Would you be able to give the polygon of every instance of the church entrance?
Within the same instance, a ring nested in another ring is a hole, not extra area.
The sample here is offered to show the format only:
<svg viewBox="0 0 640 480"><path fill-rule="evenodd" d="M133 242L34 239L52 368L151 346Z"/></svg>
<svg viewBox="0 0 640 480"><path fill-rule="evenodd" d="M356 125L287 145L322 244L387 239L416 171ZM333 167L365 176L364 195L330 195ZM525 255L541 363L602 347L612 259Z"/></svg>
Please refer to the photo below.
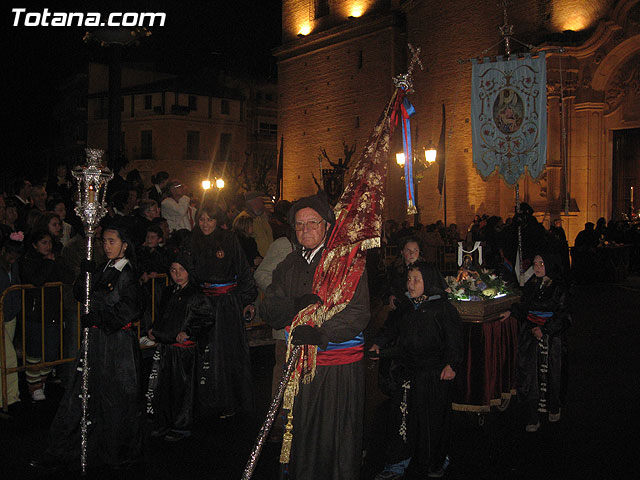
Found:
<svg viewBox="0 0 640 480"><path fill-rule="evenodd" d="M640 153L640 128L615 130L613 135L612 202L612 219L620 219L623 214L630 214L633 207L636 211L640 206Z"/></svg>

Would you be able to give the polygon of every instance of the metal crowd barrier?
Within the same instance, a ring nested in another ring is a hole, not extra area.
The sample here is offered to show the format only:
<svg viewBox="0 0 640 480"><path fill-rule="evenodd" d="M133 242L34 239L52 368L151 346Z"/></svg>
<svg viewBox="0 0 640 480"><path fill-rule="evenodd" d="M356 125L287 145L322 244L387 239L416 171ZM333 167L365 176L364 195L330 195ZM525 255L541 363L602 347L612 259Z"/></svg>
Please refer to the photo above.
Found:
<svg viewBox="0 0 640 480"><path fill-rule="evenodd" d="M39 287L29 284L12 285L0 294L0 379L2 395L2 410L8 413L8 385L7 378L9 374L25 371L29 369L40 369L44 367L51 367L75 361L75 356L64 357L64 321L65 317L64 298L65 287L71 289L73 285L67 285L60 282L51 282ZM21 291L21 311L16 318L17 323L20 318L21 327L18 331L18 323L15 331L21 334L20 339L21 349L17 367L7 368L7 361L5 345L4 305L6 296L13 291ZM27 290L40 290L41 312L40 324L41 332L41 341L40 362L27 364L26 337L26 294ZM58 288L60 296L60 319L58 323L59 345L57 358L48 362L44 360L46 356L45 341L45 290L49 288ZM156 310L156 281L164 281L164 285L168 285L168 275L159 273L156 278L151 278L151 324L155 322ZM81 304L76 301L75 315L77 347L81 345ZM136 322L137 334L139 340L141 329L140 322ZM141 348L151 348L142 346Z"/></svg>

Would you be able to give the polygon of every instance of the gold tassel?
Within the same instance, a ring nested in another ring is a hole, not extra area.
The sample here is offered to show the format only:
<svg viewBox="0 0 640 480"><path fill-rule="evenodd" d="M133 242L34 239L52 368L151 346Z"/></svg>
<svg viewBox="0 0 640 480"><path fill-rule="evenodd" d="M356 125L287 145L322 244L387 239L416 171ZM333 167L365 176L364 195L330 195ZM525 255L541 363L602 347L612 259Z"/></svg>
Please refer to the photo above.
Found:
<svg viewBox="0 0 640 480"><path fill-rule="evenodd" d="M280 463L287 464L289 461L293 436L292 432L293 428L292 422L293 418L292 410L297 393L299 380L297 372L294 370L291 376L288 380L284 395L282 408L288 411L287 418L287 422L283 436L280 459Z"/></svg>
<svg viewBox="0 0 640 480"><path fill-rule="evenodd" d="M280 457L280 463L285 464L289 463L290 457L293 434L292 433L293 426L292 423L293 417L292 410L289 410L287 417L287 423L285 427L285 433L283 434L283 438Z"/></svg>

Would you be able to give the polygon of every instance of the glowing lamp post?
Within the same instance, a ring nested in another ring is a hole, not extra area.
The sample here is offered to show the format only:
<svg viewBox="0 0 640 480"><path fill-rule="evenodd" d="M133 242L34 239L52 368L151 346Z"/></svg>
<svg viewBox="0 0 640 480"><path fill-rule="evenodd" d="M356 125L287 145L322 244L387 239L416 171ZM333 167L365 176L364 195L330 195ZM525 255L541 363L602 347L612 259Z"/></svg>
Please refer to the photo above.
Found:
<svg viewBox="0 0 640 480"><path fill-rule="evenodd" d="M415 169L414 182L414 196L416 211L414 214L414 222L417 226L419 222L419 212L417 211L418 201L418 184L423 177L424 171L435 165L437 150L431 141L428 146L424 147L424 159L420 158L421 157L414 152L412 156L412 164ZM396 155L396 162L399 167L404 168L406 161L404 152L398 152Z"/></svg>
<svg viewBox="0 0 640 480"><path fill-rule="evenodd" d="M429 145L429 146L425 148L425 158L427 166L428 166L432 165L434 161L435 162L437 154L437 151L435 147L431 141Z"/></svg>
<svg viewBox="0 0 640 480"><path fill-rule="evenodd" d="M77 182L78 187L75 211L80 218L86 230L87 251L86 260L93 260L93 242L96 230L101 219L107 214L106 199L107 182L113 178L113 173L107 168L102 168L101 161L105 151L97 149L85 149L87 157L86 165L75 167L72 173ZM81 465L83 474L86 473L87 457L87 428L90 423L87 417L89 395L88 391L89 369L88 360L89 338L89 328L84 328L82 342L83 351L82 356L82 387L81 394L82 404L81 433ZM91 281L91 272L86 272L85 300L83 310L84 314L89 314Z"/></svg>
<svg viewBox="0 0 640 480"><path fill-rule="evenodd" d="M211 187L211 182L208 180L203 180L202 183L202 188L205 190L209 190Z"/></svg>
<svg viewBox="0 0 640 480"><path fill-rule="evenodd" d="M221 178L219 178L215 180L216 187L219 189L223 189L225 185L225 183L223 179Z"/></svg>

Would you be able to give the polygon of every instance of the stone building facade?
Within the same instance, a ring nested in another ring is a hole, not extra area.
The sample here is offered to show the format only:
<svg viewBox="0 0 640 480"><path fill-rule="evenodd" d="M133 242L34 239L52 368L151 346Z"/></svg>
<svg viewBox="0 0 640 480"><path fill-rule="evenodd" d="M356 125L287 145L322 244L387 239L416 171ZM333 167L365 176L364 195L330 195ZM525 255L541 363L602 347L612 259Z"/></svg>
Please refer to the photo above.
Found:
<svg viewBox="0 0 640 480"><path fill-rule="evenodd" d="M484 181L472 163L471 109L471 58L504 54L499 27L505 23L503 7L498 2L414 0L398 1L322 0L283 0L282 45L275 51L279 67L278 129L284 140L284 198L296 199L315 188L311 172L320 177L319 149L324 148L330 156L341 156L343 142L358 145L357 156L393 90L392 76L407 70L407 42L419 47L425 69L414 74L415 92L410 98L418 113L411 119L417 130L419 147L431 141L437 145L441 127L443 103L446 110L447 143L446 154L446 221L464 229L476 214L512 215L516 192L495 175ZM547 51L548 136L547 167L544 175L537 183L527 177L519 184L520 199L531 204L542 221L561 216L571 242L584 223L603 217L609 219L629 210L630 186L640 187L640 148L634 139L640 128L640 5L638 0L510 0L507 7L508 23L514 26L513 54L527 50L519 42ZM427 170L419 186L420 221L427 224L444 218L444 203L437 189L437 168ZM390 155L385 217L405 220L405 212L401 172Z"/></svg>
<svg viewBox="0 0 640 480"><path fill-rule="evenodd" d="M240 188L236 176L248 160L250 165L267 162L271 164L270 174L275 178L277 154L277 92L275 83L221 74L209 76L199 81L153 71L126 67L122 71L122 101L121 124L123 153L128 163L124 170L139 169L147 186L151 181L151 176L158 171L167 171L172 178L179 178L188 185L192 191L199 191L202 179L222 178L233 190ZM87 143L95 147L108 149L108 66L90 63L87 109L88 122Z"/></svg>

